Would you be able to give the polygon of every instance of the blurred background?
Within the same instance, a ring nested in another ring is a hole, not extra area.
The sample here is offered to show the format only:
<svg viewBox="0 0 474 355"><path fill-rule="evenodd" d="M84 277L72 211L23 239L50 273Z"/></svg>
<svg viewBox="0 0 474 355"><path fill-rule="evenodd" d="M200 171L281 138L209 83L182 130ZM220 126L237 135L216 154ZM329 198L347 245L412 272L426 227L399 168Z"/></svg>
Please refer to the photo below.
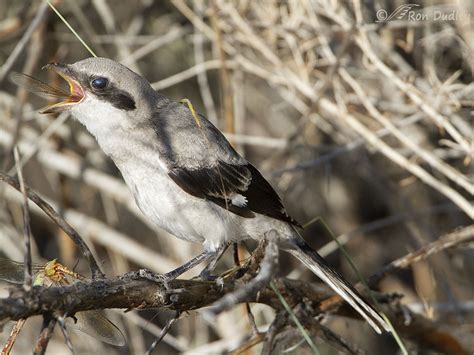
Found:
<svg viewBox="0 0 474 355"><path fill-rule="evenodd" d="M282 197L290 214L305 225L305 239L350 281L358 281L330 234L339 238L363 276L369 276L390 262L459 228L473 223L473 105L474 3L470 1L339 1L335 0L253 1L64 0L52 2L97 55L115 59L147 78L157 90L177 100L186 98L224 132L238 151L262 171ZM10 83L9 76L12 71L28 74L57 86L65 84L56 76L40 69L49 62L71 63L92 56L44 1L0 0L0 171L15 174L12 146L18 144L26 182L57 209L88 243L110 276L145 267L163 274L199 253L201 248L169 236L146 219L136 207L116 167L79 123L64 113L57 117L37 113L47 102ZM437 254L402 271L386 276L379 284L380 292L403 294L402 304L449 329L473 352L474 265L472 244ZM244 346L253 334L243 305L210 322L197 311L188 314L175 324L155 353L227 353ZM81 333L70 333L76 353L144 353L172 313L149 311L110 311L107 316L122 330L128 342L125 347L112 347ZM87 275L87 267L72 242L38 210L32 207L33 259L39 263L56 258L70 268ZM6 186L0 186L0 257L19 261L23 260L21 195ZM356 348L371 354L400 352L390 335L378 336L364 322L329 316L324 323ZM13 353L29 353L42 325L40 317L29 319L14 345ZM281 255L280 274L319 282L310 272L286 255ZM262 305L251 305L260 331L265 331L274 318L274 310ZM58 328L48 348L48 353L69 353ZM314 339L323 355L338 352L320 340ZM232 252L227 252L218 270L233 267ZM409 351L426 353L414 343L404 340ZM3 345L12 326L9 322L0 336ZM261 343L246 350L249 355L261 352ZM305 352L304 343L288 353ZM198 269L183 277L196 276Z"/></svg>

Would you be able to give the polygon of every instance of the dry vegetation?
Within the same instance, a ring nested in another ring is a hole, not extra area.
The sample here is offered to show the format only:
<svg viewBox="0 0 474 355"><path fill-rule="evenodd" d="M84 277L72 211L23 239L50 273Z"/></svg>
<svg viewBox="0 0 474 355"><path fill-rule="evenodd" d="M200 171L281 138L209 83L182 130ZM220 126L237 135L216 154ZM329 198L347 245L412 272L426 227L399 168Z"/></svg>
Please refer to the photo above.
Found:
<svg viewBox="0 0 474 355"><path fill-rule="evenodd" d="M224 131L237 149L258 167L281 194L291 214L303 223L321 217L306 228L304 237L350 280L357 280L346 258L331 238L328 227L345 247L362 275L383 295L399 294L404 297L383 306L410 351L430 350L460 354L473 352L474 268L473 236L473 131L474 7L472 1L422 1L413 9L419 20L405 16L377 23L377 10L394 11L403 1L270 0L212 1L164 1L66 0L53 2L97 55L116 59L146 77L156 89L178 100L186 97ZM115 167L85 130L65 113L56 118L36 112L45 102L8 82L10 71L28 73L50 82L58 79L39 69L48 62L74 62L91 55L43 1L0 0L0 172L16 175L13 147L18 146L25 182L55 208L83 237L109 277L145 267L162 274L197 254L201 247L181 242L155 227L139 212ZM310 351L296 327L268 288L262 291L263 298L250 305L258 330L252 328L245 306L239 305L213 319L199 310L183 314L158 346L156 352L225 353L238 349L250 354L272 351L278 353L295 345L291 353ZM400 352L391 335L378 336L362 321L339 316L345 313L312 300L294 307L322 354L364 351L369 354ZM113 311L108 314L127 336L126 348L111 347L80 333L69 333L75 352L144 353L174 313L166 310L134 310L127 313ZM58 258L62 264L87 274L87 264L66 233L30 202L33 262ZM0 257L21 261L24 256L22 194L0 183ZM280 255L278 286L292 300L311 298L311 292L321 296L319 281L287 255ZM41 329L41 316L28 319L12 351L30 353ZM48 346L49 353L68 352L62 333L57 329ZM219 266L220 272L235 265L229 251ZM12 323L4 325L0 343L6 342ZM288 277L313 283L292 283L283 277ZM440 14L455 14L454 18L436 17Z"/></svg>

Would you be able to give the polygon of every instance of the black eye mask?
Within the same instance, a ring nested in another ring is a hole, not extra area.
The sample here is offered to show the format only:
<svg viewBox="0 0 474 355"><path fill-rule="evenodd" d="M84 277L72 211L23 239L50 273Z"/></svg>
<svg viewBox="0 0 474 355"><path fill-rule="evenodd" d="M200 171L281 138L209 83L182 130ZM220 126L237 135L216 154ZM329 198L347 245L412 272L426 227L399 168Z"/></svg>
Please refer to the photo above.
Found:
<svg viewBox="0 0 474 355"><path fill-rule="evenodd" d="M116 88L112 84L108 84L110 85L104 90L100 91L92 90L96 96L100 99L104 101L110 102L113 106L119 109L128 111L135 110L136 106L135 102L131 96L131 95L124 91Z"/></svg>
<svg viewBox="0 0 474 355"><path fill-rule="evenodd" d="M123 90L119 89L111 82L107 78L103 77L85 78L81 78L81 84L83 85L98 98L103 101L109 102L115 107L122 110L130 111L136 109L136 104L134 100L131 95L127 92ZM105 80L105 84L102 88L98 88L103 85L96 85L98 79Z"/></svg>

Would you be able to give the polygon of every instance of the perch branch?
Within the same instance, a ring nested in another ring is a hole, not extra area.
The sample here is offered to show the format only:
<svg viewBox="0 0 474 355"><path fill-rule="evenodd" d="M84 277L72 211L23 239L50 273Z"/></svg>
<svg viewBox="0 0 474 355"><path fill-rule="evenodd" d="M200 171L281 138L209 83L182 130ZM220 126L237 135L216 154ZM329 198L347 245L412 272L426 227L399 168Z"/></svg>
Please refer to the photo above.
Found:
<svg viewBox="0 0 474 355"><path fill-rule="evenodd" d="M226 278L221 286L213 282L194 280L174 280L168 283L168 289L162 284L140 279L138 272L134 272L112 279L98 279L85 283L81 282L65 287L34 287L29 292L19 287L13 288L8 298L0 299L0 320L9 319L15 320L35 315L65 312L70 315L83 310L114 308L166 308L181 312L198 309L212 304L224 295L242 287L248 275L244 275L239 279ZM410 311L401 311L398 305L385 305L384 310L394 322L402 335L433 350L462 349L458 341L448 333L442 330L440 325ZM321 287L302 281L276 278L275 283L292 307L297 304L310 303L304 308L309 312L306 322L321 313L320 302L328 297L330 291L325 287ZM283 309L274 292L268 287L241 302L256 302L268 305L278 310ZM358 317L344 304L336 313ZM407 323L407 314L411 321ZM440 337L445 340L437 342Z"/></svg>

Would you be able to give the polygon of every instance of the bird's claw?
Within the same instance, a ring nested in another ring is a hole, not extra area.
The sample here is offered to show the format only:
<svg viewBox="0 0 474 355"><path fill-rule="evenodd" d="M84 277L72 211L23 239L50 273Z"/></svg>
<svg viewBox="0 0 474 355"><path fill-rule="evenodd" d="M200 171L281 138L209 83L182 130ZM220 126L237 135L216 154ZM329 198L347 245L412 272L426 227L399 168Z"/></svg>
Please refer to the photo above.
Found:
<svg viewBox="0 0 474 355"><path fill-rule="evenodd" d="M160 284L164 286L166 290L170 289L169 285L169 281L172 281L167 276L162 274L158 274L146 269L140 269L139 272L139 276L144 279Z"/></svg>

